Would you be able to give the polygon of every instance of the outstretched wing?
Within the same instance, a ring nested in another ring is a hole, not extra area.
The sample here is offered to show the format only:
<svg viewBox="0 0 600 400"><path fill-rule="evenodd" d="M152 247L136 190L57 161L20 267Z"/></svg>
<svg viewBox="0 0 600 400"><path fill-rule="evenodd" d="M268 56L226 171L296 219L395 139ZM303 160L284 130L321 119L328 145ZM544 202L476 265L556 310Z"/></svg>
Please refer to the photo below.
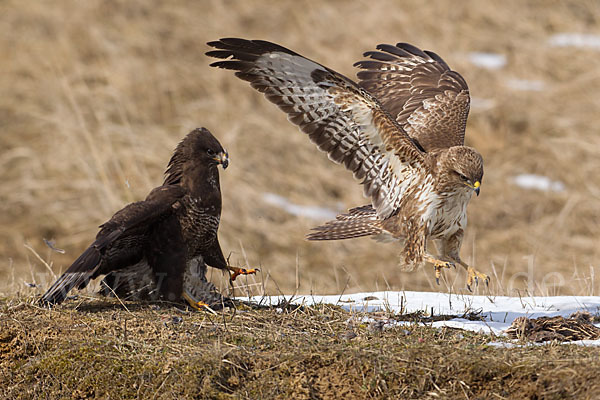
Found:
<svg viewBox="0 0 600 400"><path fill-rule="evenodd" d="M435 53L421 50L407 43L399 43L395 46L383 44L377 45L377 50L364 53L370 59L357 62L353 65L363 69L357 73L360 86L370 92L396 120L412 138L417 141L427 151L464 144L464 137L470 102L468 86L462 76L452 69Z"/></svg>
<svg viewBox="0 0 600 400"><path fill-rule="evenodd" d="M212 57L229 60L216 62L210 66L235 70L238 77L251 83L252 87L265 94L267 98L288 114L288 119L299 127L323 151L336 163L341 163L363 182L365 195L371 198L374 207L382 218L389 217L398 206L401 197L414 180L422 176L423 154L410 138L373 97L352 81L338 73L279 45L264 41L229 38L207 43L218 50L206 53Z"/></svg>
<svg viewBox="0 0 600 400"><path fill-rule="evenodd" d="M365 236L379 235L382 231L381 221L377 216L376 212L370 204L365 206L357 207L349 210L348 213L337 215L335 220L329 221L322 225L314 228L312 233L306 235L306 239L311 240L335 240L355 238Z"/></svg>
<svg viewBox="0 0 600 400"><path fill-rule="evenodd" d="M102 273L107 273L137 263L143 257L142 250L150 226L172 212L174 205L184 194L183 189L179 186L169 185L155 188L144 201L130 204L115 214L110 220L103 224L95 240L73 263L57 280L40 299L41 304L53 304L62 302L72 288L77 287L81 289L85 287L90 280Z"/></svg>

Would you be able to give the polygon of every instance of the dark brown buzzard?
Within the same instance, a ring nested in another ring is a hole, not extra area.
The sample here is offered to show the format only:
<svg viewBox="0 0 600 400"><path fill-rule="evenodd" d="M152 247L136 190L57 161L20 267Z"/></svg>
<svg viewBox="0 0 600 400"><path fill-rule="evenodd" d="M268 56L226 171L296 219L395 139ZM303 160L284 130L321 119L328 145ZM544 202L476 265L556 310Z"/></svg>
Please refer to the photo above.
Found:
<svg viewBox="0 0 600 400"><path fill-rule="evenodd" d="M328 240L372 236L403 241L403 249L400 264L403 269L411 270L427 261L434 265L437 279L442 268L460 264L468 271L468 288L480 278L488 282L488 277L469 266L460 259L459 252L467 222L466 207L473 193L479 194L483 173L483 159L475 149L464 146L464 133L469 107L469 92L464 79L433 52L423 51L409 44L379 45L376 50L364 54L370 59L359 62L359 84L328 68L279 45L267 41L230 38L208 43L214 49L206 54L221 60L211 66L234 70L237 77L247 81L287 114L290 121L298 126L334 162L343 164L363 184L365 195L371 198L371 205L355 208L320 227L307 237L311 240ZM426 248L428 239L437 240L440 253L437 257L430 255Z"/></svg>
<svg viewBox="0 0 600 400"><path fill-rule="evenodd" d="M232 280L239 274L254 272L228 266L220 247L217 235L221 212L221 196L218 167L220 163L225 169L229 162L228 155L219 142L206 128L193 130L177 146L166 171L163 185L152 190L145 200L127 205L101 226L95 240L73 263L41 298L41 304L54 304L62 302L72 288L84 289L91 279L106 275L101 283L101 293L107 295L161 298L171 301L186 300L196 308L206 302L213 306L224 300L205 279L206 265L219 269L233 271Z"/></svg>

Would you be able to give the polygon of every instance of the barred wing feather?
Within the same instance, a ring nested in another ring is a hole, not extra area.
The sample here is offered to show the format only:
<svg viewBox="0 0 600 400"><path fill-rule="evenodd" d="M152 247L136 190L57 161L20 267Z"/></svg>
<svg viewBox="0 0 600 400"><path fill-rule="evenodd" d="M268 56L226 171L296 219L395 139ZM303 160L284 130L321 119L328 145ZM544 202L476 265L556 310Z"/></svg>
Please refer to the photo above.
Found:
<svg viewBox="0 0 600 400"><path fill-rule="evenodd" d="M454 71L436 54L430 51L423 51L407 43L399 43L395 46L380 43L376 50L363 53L367 59L353 64L361 69L357 74L360 86L377 98L408 134L412 138L416 140L426 151L463 145L466 125L470 104L469 89L464 79L458 72Z"/></svg>
<svg viewBox="0 0 600 400"><path fill-rule="evenodd" d="M250 82L251 86L263 94L287 114L290 121L298 126L332 161L342 164L354 174L355 178L362 180L365 195L371 198L374 207L381 218L386 218L394 212L407 188L419 181L424 172L423 154L413 141L382 107L377 100L351 80L334 71L281 46L266 41L237 39L222 39L208 44L217 50L207 52L209 56L225 60L216 62L210 66L234 70L239 78Z"/></svg>

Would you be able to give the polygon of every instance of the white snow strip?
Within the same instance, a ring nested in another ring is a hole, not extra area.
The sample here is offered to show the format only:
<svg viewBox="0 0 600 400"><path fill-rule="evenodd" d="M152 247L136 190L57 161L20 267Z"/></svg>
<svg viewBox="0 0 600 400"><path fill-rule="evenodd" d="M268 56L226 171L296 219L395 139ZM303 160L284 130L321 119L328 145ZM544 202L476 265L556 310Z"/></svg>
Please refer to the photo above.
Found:
<svg viewBox="0 0 600 400"><path fill-rule="evenodd" d="M545 83L540 80L532 80L512 78L513 79L508 79L505 83L506 86L511 89L521 91L543 91L545 88Z"/></svg>
<svg viewBox="0 0 600 400"><path fill-rule="evenodd" d="M551 344L555 345L555 342L530 342L522 344L515 342L490 342L486 344L493 347L510 348L533 346L541 346ZM589 347L600 346L600 340L580 340L578 341L564 342L561 344L572 344Z"/></svg>
<svg viewBox="0 0 600 400"><path fill-rule="evenodd" d="M490 342L486 344L489 346L503 348L507 348L524 347L524 345L512 342ZM527 344L525 346L529 345L531 344Z"/></svg>
<svg viewBox="0 0 600 400"><path fill-rule="evenodd" d="M481 68L492 70L498 70L504 67L507 63L506 56L502 54L483 52L469 52L468 57L469 61L474 65Z"/></svg>
<svg viewBox="0 0 600 400"><path fill-rule="evenodd" d="M600 346L600 340L579 340L581 341L577 341L569 342L569 344L575 344L583 346Z"/></svg>
<svg viewBox="0 0 600 400"><path fill-rule="evenodd" d="M384 311L407 314L420 311L429 316L432 310L434 315L453 315L457 317L446 321L438 321L427 324L434 327L453 327L471 331L501 335L512 323L518 317L536 318L544 316L562 316L567 317L578 311L587 311L595 315L600 309L600 297L594 296L512 297L500 296L483 296L429 292L393 292L392 291L325 296L317 295L278 296L250 298L253 301L272 305L291 300L292 304L305 305L334 304L352 312L371 312ZM413 324L412 322L390 319L383 320L384 328ZM472 321L461 317L469 313L479 313L483 320ZM374 323L381 320L377 316L363 318L363 322ZM581 341L581 345L600 345L600 341Z"/></svg>
<svg viewBox="0 0 600 400"><path fill-rule="evenodd" d="M565 190L565 186L562 182L558 181L554 181L549 178L545 176L532 174L521 174L513 177L513 182L518 186L522 188L529 189L534 189L542 191L546 191L561 192Z"/></svg>
<svg viewBox="0 0 600 400"><path fill-rule="evenodd" d="M554 47L566 47L585 48L589 48L597 50L600 50L600 35L594 34L572 33L559 33L551 36L548 41L549 44Z"/></svg>
<svg viewBox="0 0 600 400"><path fill-rule="evenodd" d="M333 219L337 216L337 212L329 208L313 206L305 206L292 203L284 197L271 193L263 193L263 200L267 203L280 208L292 215L304 217L310 219L322 221L322 220Z"/></svg>

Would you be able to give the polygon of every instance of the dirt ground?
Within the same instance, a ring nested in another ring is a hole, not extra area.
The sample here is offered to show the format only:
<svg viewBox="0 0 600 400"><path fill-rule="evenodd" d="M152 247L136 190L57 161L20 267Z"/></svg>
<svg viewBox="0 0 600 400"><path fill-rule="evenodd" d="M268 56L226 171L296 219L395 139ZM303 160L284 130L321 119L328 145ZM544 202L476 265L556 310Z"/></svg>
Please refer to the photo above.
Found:
<svg viewBox="0 0 600 400"><path fill-rule="evenodd" d="M304 292L332 293L380 289L464 291L465 272L449 272L441 286L434 285L431 270L407 274L396 270L399 247L363 239L343 242L309 243L302 238L307 231L325 220L293 215L265 200L271 192L296 205L325 207L337 211L366 203L360 187L342 167L334 165L288 122L279 110L228 72L208 67L206 41L235 36L276 41L353 78L356 71L351 65L378 44L404 41L437 52L468 81L473 99L466 142L480 151L486 160L482 194L471 202L463 258L494 277L489 290L498 295L528 291L537 294L595 294L599 236L600 154L599 115L600 63L597 44L588 38L567 46L556 45L557 34L599 34L600 3L593 1L375 1L225 1L167 2L137 0L29 2L7 0L0 3L0 53L6 55L0 65L0 253L0 292L33 294L39 292L91 242L98 226L126 203L141 199L159 183L173 147L193 127L208 126L231 153L231 166L222 175L224 207L220 236L223 248L234 264L260 266L263 274L248 282L253 293ZM562 192L520 188L512 181L519 174L539 174L564 184ZM502 65L495 69L481 67L471 59L472 52L499 54ZM51 250L42 240L51 240L64 254ZM31 290L25 283L39 284ZM212 278L221 283L220 273Z"/></svg>
<svg viewBox="0 0 600 400"><path fill-rule="evenodd" d="M574 345L549 344L507 348L494 347L490 342L504 339L448 328L432 329L423 315L394 316L406 320L408 325L392 327L378 326L376 321L390 316L383 313L369 315L376 322L364 322L364 315L329 306L259 310L241 309L216 313L187 311L164 304L144 304L80 298L68 302L54 310L42 309L32 304L32 298L13 297L0 300L0 395L3 399L56 398L86 399L91 398L157 398L271 399L280 398L307 399L357 399L380 398L429 399L536 399L599 398L600 389L598 382L600 349Z"/></svg>

